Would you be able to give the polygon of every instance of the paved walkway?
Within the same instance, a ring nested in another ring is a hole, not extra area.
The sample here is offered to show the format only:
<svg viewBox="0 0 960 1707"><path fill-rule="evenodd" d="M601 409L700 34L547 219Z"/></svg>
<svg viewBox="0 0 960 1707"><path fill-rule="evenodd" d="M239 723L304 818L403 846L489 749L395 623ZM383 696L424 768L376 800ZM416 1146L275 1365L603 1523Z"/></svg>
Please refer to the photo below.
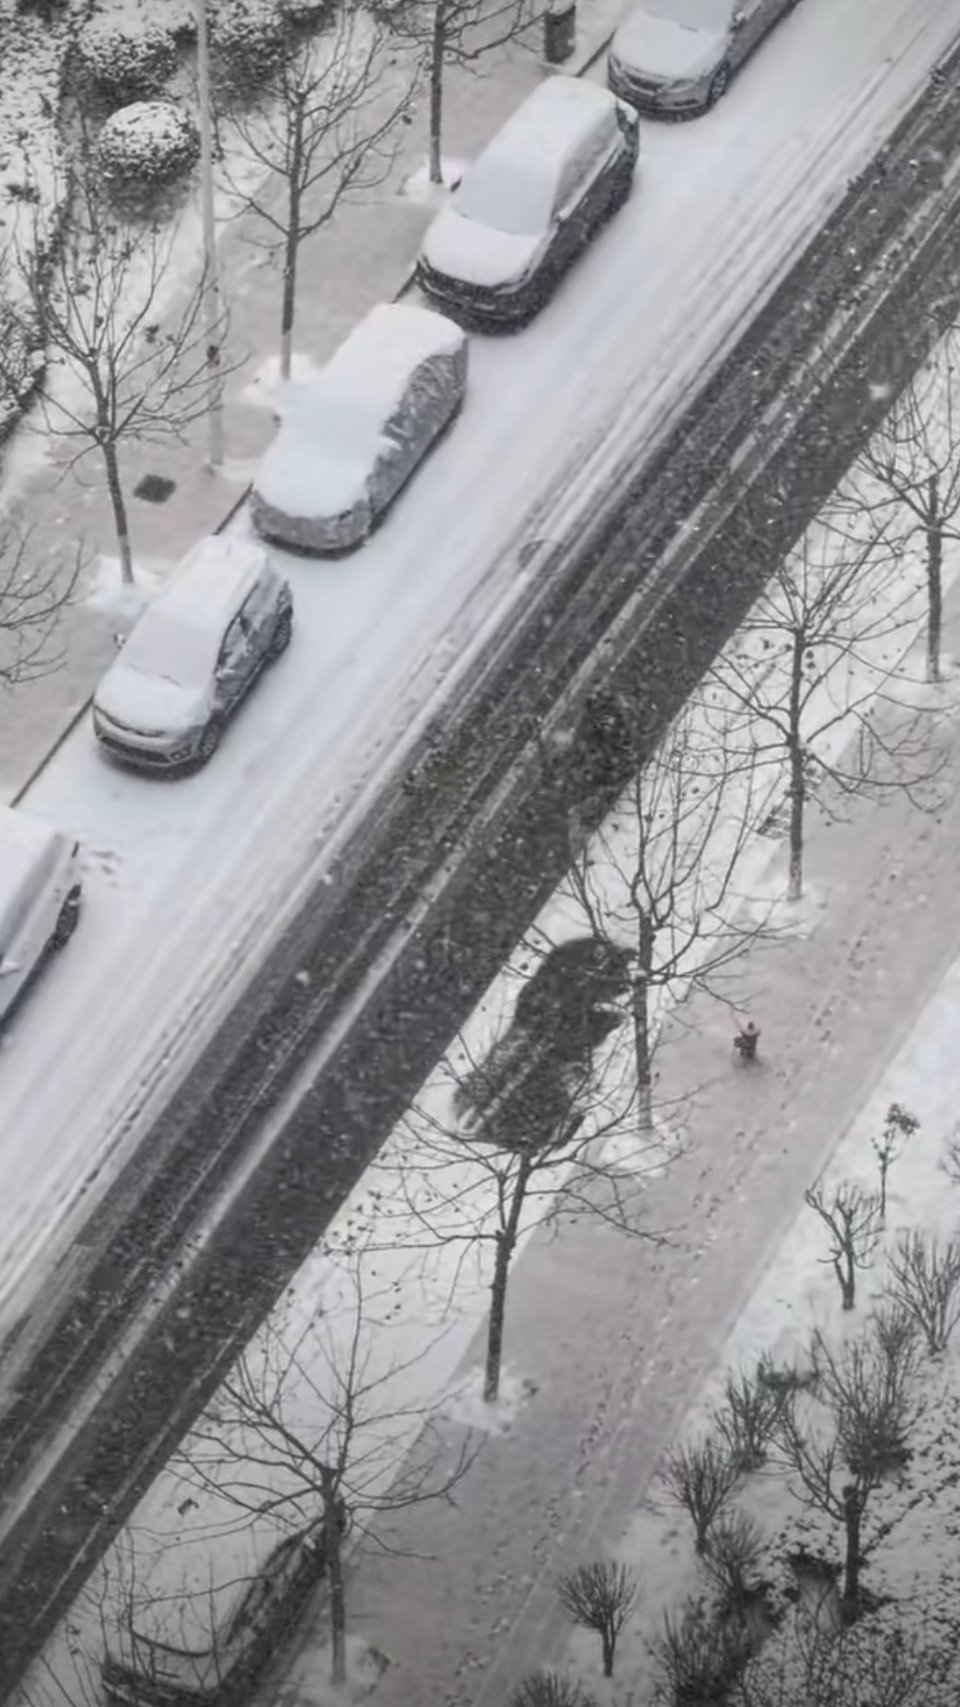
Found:
<svg viewBox="0 0 960 1707"><path fill-rule="evenodd" d="M436 1504L406 1513L390 1538L403 1556L374 1555L360 1562L351 1585L353 1628L391 1660L376 1690L376 1707L502 1706L513 1682L563 1653L570 1630L557 1605L555 1576L567 1563L614 1552L661 1455L721 1354L726 1337L802 1202L803 1189L819 1174L960 949L960 901L956 874L960 827L960 761L955 710L941 737L953 745L945 784L953 798L934 816L893 795L884 805L853 803L848 823L812 822L808 852L809 936L762 948L748 966L754 1012L763 1032L758 1068L738 1068L731 1046L734 1026L724 1005L699 997L684 1014L684 1029L660 1057L665 1102L699 1088L689 1112L689 1153L650 1188L650 1227L675 1229L674 1244L659 1251L589 1223L531 1242L512 1277L505 1357L531 1393L505 1433L492 1436L450 1508ZM304 1707L322 1699L321 1608L316 1627L282 1694L283 1707ZM953 599L950 645L960 646L960 599ZM482 1360L482 1335L477 1335L470 1362Z"/></svg>
<svg viewBox="0 0 960 1707"><path fill-rule="evenodd" d="M255 220L249 214L228 224L221 241L221 270L230 316L229 362L240 361L225 387L225 468L215 476L205 464L207 433L203 420L188 428L185 443L133 444L121 452L136 562L152 570L173 565L199 536L217 527L244 494L254 466L276 430L269 410L245 402L242 393L279 345L280 282L277 262L250 243ZM72 472L66 467L75 442L52 439L48 459L19 495L25 521L32 527L31 552L39 558L71 560L79 539L89 566L60 625L57 640L66 660L61 668L4 696L0 732L0 801L15 798L85 704L113 653L118 614L86 604L100 556L117 557L111 515L100 468L91 454ZM364 201L342 206L331 224L301 245L295 350L316 362L324 360L371 305L394 297L407 282L432 209L401 193L403 183L426 158L425 105L422 101L385 182ZM451 67L446 86L444 152L454 158L472 158L543 74L535 53L513 44L482 62L479 73ZM577 53L563 68L576 74L603 46L623 9L624 0L581 0ZM172 496L159 506L130 495L146 473L156 473L176 483ZM6 446L0 464L16 462L19 450ZM37 452L34 438L23 448Z"/></svg>

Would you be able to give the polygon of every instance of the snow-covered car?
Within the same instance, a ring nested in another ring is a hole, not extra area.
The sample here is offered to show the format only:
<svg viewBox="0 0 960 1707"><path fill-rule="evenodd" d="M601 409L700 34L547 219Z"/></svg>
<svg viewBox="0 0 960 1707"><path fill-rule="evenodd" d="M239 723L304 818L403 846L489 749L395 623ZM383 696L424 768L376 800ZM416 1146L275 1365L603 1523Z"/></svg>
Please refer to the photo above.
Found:
<svg viewBox="0 0 960 1707"><path fill-rule="evenodd" d="M288 583L273 569L264 548L252 542L215 536L200 541L154 598L129 634L119 655L98 686L92 703L95 735L109 753L137 767L169 771L206 762L217 749L225 725L265 665L285 651L292 635L292 596Z"/></svg>
<svg viewBox="0 0 960 1707"><path fill-rule="evenodd" d="M81 894L77 843L72 837L20 809L1 807L0 812L0 1024L53 952L62 947L73 933L79 917Z"/></svg>
<svg viewBox="0 0 960 1707"><path fill-rule="evenodd" d="M312 382L288 387L279 434L260 466L253 485L251 511L254 526L264 538L310 553L340 554L361 544L463 404L467 373L467 338L457 325L433 311L405 304L380 304L359 323Z"/></svg>
<svg viewBox="0 0 960 1707"><path fill-rule="evenodd" d="M703 113L724 94L731 75L772 27L797 0L644 0L626 16L614 35L608 55L608 82L611 90L640 109L674 114Z"/></svg>
<svg viewBox="0 0 960 1707"><path fill-rule="evenodd" d="M142 1605L124 1615L116 1635L109 1637L101 1671L105 1698L111 1707L232 1707L249 1697L284 1637L288 1636L326 1568L323 1521L319 1520L279 1540L261 1564L249 1567L244 1549L243 1568L233 1568L223 1586L191 1594L158 1595L155 1610L141 1592ZM166 1626L155 1632L148 1627L164 1613ZM176 1547L169 1548L176 1564Z"/></svg>
<svg viewBox="0 0 960 1707"><path fill-rule="evenodd" d="M418 260L417 277L425 293L469 321L492 327L521 324L536 314L580 248L629 196L638 152L638 123L635 111L599 86L570 77L556 76L544 80L521 105L465 173L459 189L428 228Z"/></svg>

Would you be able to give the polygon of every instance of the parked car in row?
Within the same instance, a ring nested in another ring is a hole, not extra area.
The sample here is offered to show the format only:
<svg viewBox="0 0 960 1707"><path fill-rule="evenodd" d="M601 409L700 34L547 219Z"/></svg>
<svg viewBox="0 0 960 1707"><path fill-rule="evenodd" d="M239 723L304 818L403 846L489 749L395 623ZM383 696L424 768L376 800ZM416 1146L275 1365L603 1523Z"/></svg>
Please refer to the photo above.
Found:
<svg viewBox="0 0 960 1707"><path fill-rule="evenodd" d="M169 771L204 763L214 754L226 724L265 665L283 653L291 639L293 615L291 588L270 563L264 549L255 543L214 535L199 542L141 615L95 692L92 718L97 738L108 753L136 767Z"/></svg>
<svg viewBox="0 0 960 1707"><path fill-rule="evenodd" d="M726 90L730 77L773 25L797 0L644 0L627 15L613 36L608 58L608 80L611 90L640 109L678 115L703 113L715 104Z"/></svg>
<svg viewBox="0 0 960 1707"><path fill-rule="evenodd" d="M0 1025L51 955L67 942L78 923L81 901L78 843L70 836L20 809L0 807Z"/></svg>
<svg viewBox="0 0 960 1707"><path fill-rule="evenodd" d="M262 462L252 488L251 513L254 526L266 539L307 552L336 554L355 548L366 538L462 405L466 388L468 353L466 336L455 323L427 309L403 304L381 304L370 310L311 383L289 387L279 435Z"/></svg>
<svg viewBox="0 0 960 1707"><path fill-rule="evenodd" d="M577 252L630 194L638 152L637 114L601 87L567 76L554 76L538 85L464 174L460 187L426 232L417 267L418 282L429 297L471 322L492 327L522 324L538 311Z"/></svg>
<svg viewBox="0 0 960 1707"><path fill-rule="evenodd" d="M104 1693L109 1707L235 1707L247 1700L282 1641L294 1627L327 1565L322 1518L277 1541L265 1559L247 1562L227 1573L223 1585L200 1592L159 1595L157 1608L131 1609L109 1640L102 1668ZM160 1628L154 1629L158 1613L165 1615ZM176 1564L176 1546L169 1548Z"/></svg>

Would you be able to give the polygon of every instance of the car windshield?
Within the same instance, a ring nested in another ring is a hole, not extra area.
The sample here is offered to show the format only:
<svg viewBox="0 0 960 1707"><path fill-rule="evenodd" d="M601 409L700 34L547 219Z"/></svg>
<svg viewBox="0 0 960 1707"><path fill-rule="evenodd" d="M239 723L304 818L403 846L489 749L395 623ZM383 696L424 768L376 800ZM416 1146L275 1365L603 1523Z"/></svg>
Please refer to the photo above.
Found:
<svg viewBox="0 0 960 1707"><path fill-rule="evenodd" d="M133 631L124 646L122 656L125 667L147 677L164 679L184 688L198 688L208 682L215 663L216 648L209 632L203 628L158 610L148 613Z"/></svg>
<svg viewBox="0 0 960 1707"><path fill-rule="evenodd" d="M548 228L553 206L553 185L550 179L504 153L492 152L480 158L465 178L453 204L457 212L469 219L509 235L536 237Z"/></svg>
<svg viewBox="0 0 960 1707"><path fill-rule="evenodd" d="M675 23L690 30L721 28L729 23L733 8L732 0L644 0L643 10L650 16Z"/></svg>

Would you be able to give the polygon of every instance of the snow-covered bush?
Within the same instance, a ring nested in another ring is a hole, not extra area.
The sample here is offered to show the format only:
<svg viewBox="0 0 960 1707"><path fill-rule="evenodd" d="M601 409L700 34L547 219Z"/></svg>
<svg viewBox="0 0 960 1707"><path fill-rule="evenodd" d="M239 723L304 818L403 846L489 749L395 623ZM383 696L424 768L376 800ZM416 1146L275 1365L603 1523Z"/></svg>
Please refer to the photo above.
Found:
<svg viewBox="0 0 960 1707"><path fill-rule="evenodd" d="M193 119L179 107L168 101L134 103L118 110L107 119L100 133L98 154L101 170L109 183L124 185L135 183L158 185L168 183L193 166L199 155L199 135Z"/></svg>
<svg viewBox="0 0 960 1707"><path fill-rule="evenodd" d="M125 21L113 16L100 16L92 19L78 32L76 46L81 66L100 93L114 104L123 104L159 93L176 68L178 60L177 48L172 33L155 22L138 17Z"/></svg>
<svg viewBox="0 0 960 1707"><path fill-rule="evenodd" d="M0 441L12 429L24 403L36 384L43 368L43 341L38 326L22 305L15 304L0 288Z"/></svg>
<svg viewBox="0 0 960 1707"><path fill-rule="evenodd" d="M319 21L333 10L332 0L280 0L281 9L288 19L296 25L311 24Z"/></svg>
<svg viewBox="0 0 960 1707"><path fill-rule="evenodd" d="M280 0L219 0L210 12L210 44L216 71L221 80L237 89L257 84L281 63L288 46L291 22Z"/></svg>

